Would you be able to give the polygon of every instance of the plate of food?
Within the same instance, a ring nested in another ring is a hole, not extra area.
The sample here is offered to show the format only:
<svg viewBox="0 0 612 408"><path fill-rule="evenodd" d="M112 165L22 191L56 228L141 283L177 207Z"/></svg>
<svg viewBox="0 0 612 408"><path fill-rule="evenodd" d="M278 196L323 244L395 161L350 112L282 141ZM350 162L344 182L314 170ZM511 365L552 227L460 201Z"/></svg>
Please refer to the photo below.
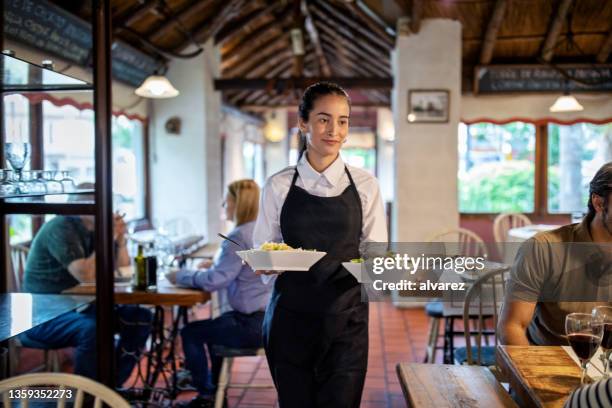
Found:
<svg viewBox="0 0 612 408"><path fill-rule="evenodd" d="M254 270L285 271L307 271L327 253L325 252L299 248L293 248L284 243L266 242L257 249L253 249L242 251L237 251L238 256Z"/></svg>
<svg viewBox="0 0 612 408"><path fill-rule="evenodd" d="M363 283L363 268L364 262L363 258L357 258L352 260L349 262L342 262L342 266L346 269L356 278L359 283Z"/></svg>

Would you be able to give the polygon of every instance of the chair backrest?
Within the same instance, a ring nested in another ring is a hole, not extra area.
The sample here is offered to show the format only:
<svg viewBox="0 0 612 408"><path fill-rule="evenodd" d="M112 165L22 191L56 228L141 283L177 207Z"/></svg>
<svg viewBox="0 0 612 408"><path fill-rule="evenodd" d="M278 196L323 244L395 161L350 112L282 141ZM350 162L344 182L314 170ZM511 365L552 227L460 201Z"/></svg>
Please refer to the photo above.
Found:
<svg viewBox="0 0 612 408"><path fill-rule="evenodd" d="M467 353L467 364L472 365L481 365L483 355L482 350L482 337L486 334L490 333L495 334L495 347L498 343L498 337L495 332L497 327L499 311L503 302L505 290L506 280L510 272L510 267L505 267L493 270L487 272L476 280L469 289L466 294L464 302L463 318L464 324L464 331ZM490 318L493 317L493 327L486 327L486 317ZM475 343L476 353L472 353L472 337L475 336ZM476 320L475 327L472 327L473 320Z"/></svg>
<svg viewBox="0 0 612 408"><path fill-rule="evenodd" d="M434 235L427 242L443 242L449 244L454 244L458 245L449 252L459 252L451 255L459 255L477 257L479 256L486 257L487 253L487 250L483 240L475 233L469 230L462 228L458 228L454 229L450 229Z"/></svg>
<svg viewBox="0 0 612 408"><path fill-rule="evenodd" d="M34 374L27 374L7 379L0 381L0 392L5 407L11 407L10 390L23 390L29 387L40 389L44 386L46 388L57 388L58 391L57 398L51 398L48 400L57 400L57 407L61 407L65 406L66 400L74 399L74 408L81 408L86 394L88 394L94 397L94 408L101 408L103 403L113 408L130 408L130 404L114 391L106 386L88 378L72 374L60 373L36 373ZM36 398L36 394L32 392L33 396L30 399ZM69 388L72 395L68 394ZM22 402L22 406L27 406ZM62 390L65 390L62 395Z"/></svg>
<svg viewBox="0 0 612 408"><path fill-rule="evenodd" d="M13 282L14 288L11 289L16 292L21 292L23 277L28 254L30 249L31 241L10 245L10 259L12 268L13 276Z"/></svg>
<svg viewBox="0 0 612 408"><path fill-rule="evenodd" d="M507 234L510 229L516 228L532 224L531 220L525 215L520 213L500 213L495 219L493 225L493 230L494 238L496 242L501 256L503 257L503 243L508 240Z"/></svg>

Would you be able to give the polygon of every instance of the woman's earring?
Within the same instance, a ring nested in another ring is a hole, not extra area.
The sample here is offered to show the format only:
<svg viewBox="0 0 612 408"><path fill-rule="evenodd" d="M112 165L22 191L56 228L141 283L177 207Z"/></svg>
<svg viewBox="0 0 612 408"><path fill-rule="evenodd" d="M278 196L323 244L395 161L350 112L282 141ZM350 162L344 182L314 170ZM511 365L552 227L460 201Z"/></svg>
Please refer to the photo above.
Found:
<svg viewBox="0 0 612 408"><path fill-rule="evenodd" d="M349 137L345 137L342 142L343 144L347 142L348 138Z"/></svg>

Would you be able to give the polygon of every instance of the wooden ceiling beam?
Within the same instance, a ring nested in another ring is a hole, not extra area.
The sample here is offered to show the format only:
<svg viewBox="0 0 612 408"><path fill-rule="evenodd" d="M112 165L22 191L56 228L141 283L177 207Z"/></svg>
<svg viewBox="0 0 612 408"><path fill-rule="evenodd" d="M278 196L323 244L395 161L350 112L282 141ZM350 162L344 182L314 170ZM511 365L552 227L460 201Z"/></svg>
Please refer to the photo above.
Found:
<svg viewBox="0 0 612 408"><path fill-rule="evenodd" d="M305 52L306 44L306 37L304 31L304 27L305 17L302 13L301 8L301 0L293 0L292 9L292 25L291 30L300 30L301 34L302 42L302 48ZM293 38L290 44L294 54L293 58L294 62L292 73L293 77L299 77L303 76L304 64L304 54L296 54L293 48Z"/></svg>
<svg viewBox="0 0 612 408"><path fill-rule="evenodd" d="M309 10L307 6L304 7L305 17L305 26L316 53L318 61L319 72L319 76L323 76L328 77L332 75L328 60L322 48L321 43L320 37L317 29L314 23L312 15Z"/></svg>
<svg viewBox="0 0 612 408"><path fill-rule="evenodd" d="M235 76L243 76L249 73L249 71L271 59L273 61L277 59L282 51L289 48L289 41L286 34L283 34L276 39L273 43L268 46L256 55L254 55L250 58L246 58L229 69L224 69L223 72L224 76L230 77Z"/></svg>
<svg viewBox="0 0 612 408"><path fill-rule="evenodd" d="M321 32L324 32L333 38L338 35L345 40L345 44L350 44L351 49L356 50L362 55L372 59L389 67L390 67L390 57L387 55L381 54L380 51L364 42L360 42L358 37L352 36L350 32L347 32L344 28L331 26L326 22L319 23L315 23Z"/></svg>
<svg viewBox="0 0 612 408"><path fill-rule="evenodd" d="M605 63L607 60L609 56L612 51L612 29L611 29L608 34L597 55L596 59L598 63Z"/></svg>
<svg viewBox="0 0 612 408"><path fill-rule="evenodd" d="M261 19L274 13L275 10L279 7L280 3L274 2L263 9L259 7L251 11L236 19L226 26L221 29L215 38L215 43L221 43L243 32L248 25L255 23ZM257 4L257 2L253 2L251 3Z"/></svg>
<svg viewBox="0 0 612 408"><path fill-rule="evenodd" d="M388 42L366 29L356 21L345 14L334 6L333 4L326 1L317 1L316 3L312 3L310 7L315 14L315 18L320 17L318 16L328 17L328 21L330 20L336 22L336 26L349 27L354 31L359 33L369 40L374 46L383 48L389 51L394 48L394 44Z"/></svg>
<svg viewBox="0 0 612 408"><path fill-rule="evenodd" d="M355 15L361 20L374 32L387 42L393 47L395 43L395 35L389 34L395 31L386 25L382 19L372 11L369 8L362 0L354 0L354 1L342 3Z"/></svg>
<svg viewBox="0 0 612 408"><path fill-rule="evenodd" d="M480 55L480 64L486 65L491 62L496 39L508 5L508 0L497 0L495 4L493 12L488 23Z"/></svg>
<svg viewBox="0 0 612 408"><path fill-rule="evenodd" d="M237 54L230 58L222 58L221 67L222 71L230 70L234 69L237 65L244 64L249 60L254 57L266 51L269 47L274 47L278 42L283 41L288 43L287 34L281 32L260 45L254 47L247 52L243 54Z"/></svg>
<svg viewBox="0 0 612 408"><path fill-rule="evenodd" d="M149 13L155 10L155 9L159 4L159 0L149 0L144 2L138 6L118 21L113 22L113 25L118 27L121 26L127 27L133 24L144 17Z"/></svg>
<svg viewBox="0 0 612 408"><path fill-rule="evenodd" d="M239 14L239 11L245 0L231 0L224 4L224 5L220 12L215 12L213 15L212 21L207 21L197 27L193 31L193 38L198 43L205 43L209 38L214 37L223 26L234 17Z"/></svg>
<svg viewBox="0 0 612 408"><path fill-rule="evenodd" d="M154 31L149 34L148 37L151 42L157 42L159 41L173 30L179 23L183 21L191 15L198 14L204 11L208 7L212 6L215 0L193 0L190 2L171 18L167 19L161 26L154 29Z"/></svg>
<svg viewBox="0 0 612 408"><path fill-rule="evenodd" d="M255 78L248 79L242 78L217 79L213 82L216 91L235 90L287 89L294 89L296 88L303 89L312 84L321 81L328 81L335 82L347 89L382 89L387 90L393 88L393 78L362 78L354 77L348 78L342 77L320 78L310 78L301 77L297 78L279 79Z"/></svg>
<svg viewBox="0 0 612 408"><path fill-rule="evenodd" d="M261 39L271 31L276 31L282 34L282 29L286 23L288 17L292 11L290 7L286 7L279 15L275 14L273 15L274 19L268 23L261 26L243 38L241 42L237 44L228 51L222 54L222 59L230 59L241 54L246 50L250 50L266 41Z"/></svg>
<svg viewBox="0 0 612 408"><path fill-rule="evenodd" d="M420 29L423 13L424 0L412 0L411 13L410 28L413 33L418 33Z"/></svg>
<svg viewBox="0 0 612 408"><path fill-rule="evenodd" d="M559 5L549 27L545 40L541 49L540 55L541 59L547 62L551 61L555 51L555 47L563 26L568 11L573 0L560 0Z"/></svg>
<svg viewBox="0 0 612 408"><path fill-rule="evenodd" d="M323 39L322 45L328 54L334 56L333 62L334 68L338 64L349 67L354 66L358 66L362 69L365 76L382 77L390 76L386 73L377 66L371 64L371 62L366 59L362 59L346 48L341 46L339 47L337 42L328 41L327 39Z"/></svg>

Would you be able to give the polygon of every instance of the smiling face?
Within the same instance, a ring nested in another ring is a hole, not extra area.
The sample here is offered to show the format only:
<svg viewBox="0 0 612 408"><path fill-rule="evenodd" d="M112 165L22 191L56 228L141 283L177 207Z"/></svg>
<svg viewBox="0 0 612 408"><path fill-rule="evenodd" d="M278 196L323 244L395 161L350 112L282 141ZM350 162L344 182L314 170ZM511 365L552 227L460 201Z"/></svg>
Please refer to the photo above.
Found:
<svg viewBox="0 0 612 408"><path fill-rule="evenodd" d="M350 107L346 97L339 95L331 94L318 97L313 104L313 108L308 117L307 122L300 118L298 123L303 134L307 135L308 149L309 155L316 155L320 157L332 156L336 158L343 143L346 139L348 135Z"/></svg>

